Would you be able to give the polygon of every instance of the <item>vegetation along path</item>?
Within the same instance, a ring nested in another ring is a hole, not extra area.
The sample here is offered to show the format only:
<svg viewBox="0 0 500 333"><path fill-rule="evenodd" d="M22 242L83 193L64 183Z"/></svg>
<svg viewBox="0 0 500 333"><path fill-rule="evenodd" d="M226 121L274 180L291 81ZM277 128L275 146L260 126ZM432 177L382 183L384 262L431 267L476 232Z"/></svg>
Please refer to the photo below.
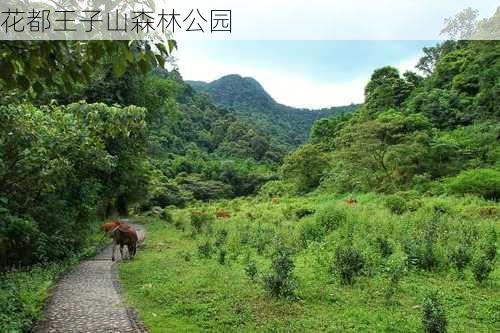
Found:
<svg viewBox="0 0 500 333"><path fill-rule="evenodd" d="M127 308L122 299L117 275L116 265L111 259L112 246L108 246L97 256L83 262L62 278L57 284L45 311L44 320L40 322L34 332L38 333L59 332L148 332L141 324L132 309ZM142 230L140 226L134 225L138 229Z"/></svg>

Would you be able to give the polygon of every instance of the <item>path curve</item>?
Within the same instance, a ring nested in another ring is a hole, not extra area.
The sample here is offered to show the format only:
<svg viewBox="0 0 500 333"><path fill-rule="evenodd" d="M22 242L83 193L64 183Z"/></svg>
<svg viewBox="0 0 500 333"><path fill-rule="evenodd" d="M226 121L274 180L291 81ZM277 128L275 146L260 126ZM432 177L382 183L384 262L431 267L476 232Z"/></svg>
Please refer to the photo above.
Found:
<svg viewBox="0 0 500 333"><path fill-rule="evenodd" d="M110 245L94 258L82 262L59 280L44 311L44 319L40 321L34 330L35 333L45 333L62 332L66 333L75 332L81 333L86 332L110 333L137 332L143 333L147 331L133 310L126 307L121 296L116 263L111 261L111 246ZM143 226L132 225L136 228L144 232ZM116 258L120 258L119 250Z"/></svg>

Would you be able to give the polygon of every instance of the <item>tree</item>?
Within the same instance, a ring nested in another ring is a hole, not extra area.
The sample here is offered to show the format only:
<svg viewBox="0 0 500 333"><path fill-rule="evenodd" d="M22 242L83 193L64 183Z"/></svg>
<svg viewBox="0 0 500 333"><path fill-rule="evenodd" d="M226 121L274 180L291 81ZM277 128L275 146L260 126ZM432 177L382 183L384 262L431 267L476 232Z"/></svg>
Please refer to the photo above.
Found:
<svg viewBox="0 0 500 333"><path fill-rule="evenodd" d="M380 112L390 108L398 108L408 96L410 92L406 81L400 77L399 72L396 68L388 66L375 70L370 80L365 88L365 104L368 111L372 113Z"/></svg>
<svg viewBox="0 0 500 333"><path fill-rule="evenodd" d="M322 151L319 145L307 144L298 148L297 150L285 157L284 164L282 165L281 172L284 178L288 179L295 183L299 191L304 192L309 191L318 186L325 170L330 166L330 159L326 153Z"/></svg>

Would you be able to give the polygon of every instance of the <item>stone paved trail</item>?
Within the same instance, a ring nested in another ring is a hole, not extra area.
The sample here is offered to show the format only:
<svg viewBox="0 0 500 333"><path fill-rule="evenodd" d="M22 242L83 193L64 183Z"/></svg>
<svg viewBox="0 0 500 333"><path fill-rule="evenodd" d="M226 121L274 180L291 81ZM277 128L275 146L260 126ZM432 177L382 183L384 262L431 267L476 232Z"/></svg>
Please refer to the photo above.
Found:
<svg viewBox="0 0 500 333"><path fill-rule="evenodd" d="M117 276L117 267L111 260L111 246L109 246L93 259L84 261L71 271L63 276L54 289L53 294L45 309L44 318L34 330L35 333L70 332L111 332L115 333L130 332L147 332L132 310L127 308L123 302L120 293L120 287ZM138 229L142 230L141 226L133 225ZM117 249L117 258L120 258L119 252Z"/></svg>

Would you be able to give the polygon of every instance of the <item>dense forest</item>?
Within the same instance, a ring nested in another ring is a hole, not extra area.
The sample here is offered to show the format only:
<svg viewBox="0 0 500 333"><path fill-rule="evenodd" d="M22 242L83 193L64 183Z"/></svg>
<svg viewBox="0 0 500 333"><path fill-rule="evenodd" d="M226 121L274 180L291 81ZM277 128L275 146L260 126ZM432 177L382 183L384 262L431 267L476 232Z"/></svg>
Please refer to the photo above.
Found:
<svg viewBox="0 0 500 333"><path fill-rule="evenodd" d="M499 273L497 259L500 183L500 44L496 41L446 41L424 50L416 71L402 73L390 66L376 69L365 88L365 104L325 110L297 110L276 103L255 80L232 75L211 83L184 82L178 71L162 69L176 45L173 41L154 50L147 42L71 41L41 42L0 42L0 275L0 330L5 331L27 331L38 318L49 285L65 265L93 252L99 239L97 224L113 216L130 214L145 224L151 240L134 262L120 265L120 274L129 299L152 331L179 330L365 330L446 332L447 327L454 331L494 331L498 329Z"/></svg>
<svg viewBox="0 0 500 333"><path fill-rule="evenodd" d="M209 83L198 81L187 81L193 88L200 93L208 95L214 103L230 109L238 118L252 122L279 142L289 149L295 148L306 141L312 126L316 120L356 110L358 105L353 105L315 110L293 108L276 102L255 79L234 74L228 75Z"/></svg>

